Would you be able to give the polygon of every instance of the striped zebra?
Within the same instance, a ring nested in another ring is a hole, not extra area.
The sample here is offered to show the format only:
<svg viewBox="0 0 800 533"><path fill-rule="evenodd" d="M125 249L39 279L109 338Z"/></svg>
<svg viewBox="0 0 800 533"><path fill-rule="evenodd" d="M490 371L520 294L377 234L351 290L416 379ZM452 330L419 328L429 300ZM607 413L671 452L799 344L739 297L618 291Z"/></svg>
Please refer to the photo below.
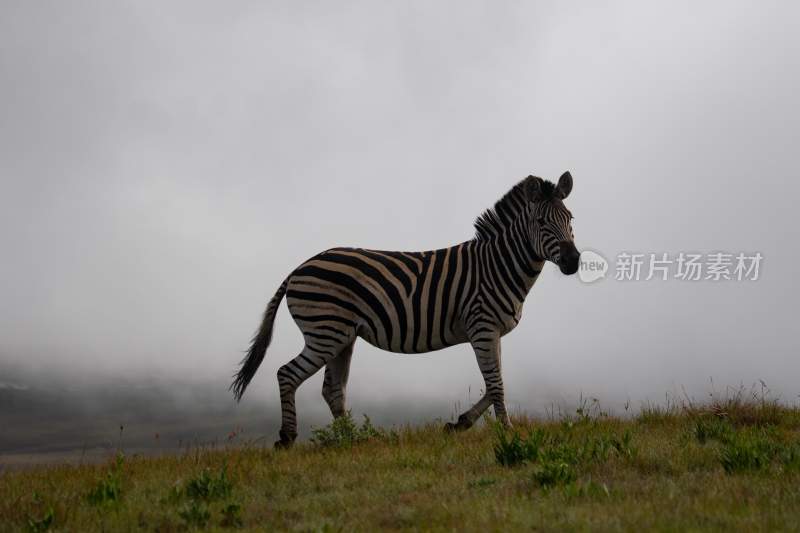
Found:
<svg viewBox="0 0 800 533"><path fill-rule="evenodd" d="M547 259L557 265L563 274L573 275L579 268L579 253L574 244L570 212L563 203L572 189L572 176L565 171L556 184L531 175L521 181L475 221L475 238L448 248L422 252L381 251L356 248L332 248L303 262L285 279L267 307L259 328L230 388L238 402L263 359L270 341L277 309L285 294L291 315L303 334L305 345L300 354L277 371L283 421L275 447L291 446L297 435L295 395L298 386L324 366L325 370L322 394L335 418L345 414L345 393L354 343L358 337L381 349L397 353L424 353L467 342L472 346L485 383L485 394L453 424L447 424L447 430L465 430L492 404L498 421L509 426L501 370L501 337L518 326L525 297L537 279Z"/></svg>

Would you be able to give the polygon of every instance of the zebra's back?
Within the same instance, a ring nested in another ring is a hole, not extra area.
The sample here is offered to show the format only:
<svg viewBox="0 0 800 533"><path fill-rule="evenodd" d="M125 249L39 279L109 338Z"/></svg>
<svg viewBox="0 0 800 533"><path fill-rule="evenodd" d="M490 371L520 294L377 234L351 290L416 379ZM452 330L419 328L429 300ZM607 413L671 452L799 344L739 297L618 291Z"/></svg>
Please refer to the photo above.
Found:
<svg viewBox="0 0 800 533"><path fill-rule="evenodd" d="M301 264L288 278L287 302L291 313L305 335L314 339L317 344L329 341L334 343L358 336L379 348L398 353L418 353L431 351L467 341L462 321L464 305L476 281L469 264L471 241L448 248L423 252L402 252L347 248L334 248L318 254Z"/></svg>

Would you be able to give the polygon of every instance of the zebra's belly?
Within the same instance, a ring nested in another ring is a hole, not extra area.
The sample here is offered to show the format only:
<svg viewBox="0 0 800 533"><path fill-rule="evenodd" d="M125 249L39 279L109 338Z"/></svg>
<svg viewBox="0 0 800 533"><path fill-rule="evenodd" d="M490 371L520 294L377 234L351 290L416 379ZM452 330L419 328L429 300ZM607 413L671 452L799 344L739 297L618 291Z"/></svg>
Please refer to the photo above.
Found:
<svg viewBox="0 0 800 533"><path fill-rule="evenodd" d="M444 339L433 337L429 339L424 335L414 336L401 348L391 345L382 339L375 339L373 334L367 328L358 328L357 335L368 343L378 348L392 353L413 354L427 353L437 351L452 346L468 342L466 335L460 332L455 332L449 335L444 335Z"/></svg>

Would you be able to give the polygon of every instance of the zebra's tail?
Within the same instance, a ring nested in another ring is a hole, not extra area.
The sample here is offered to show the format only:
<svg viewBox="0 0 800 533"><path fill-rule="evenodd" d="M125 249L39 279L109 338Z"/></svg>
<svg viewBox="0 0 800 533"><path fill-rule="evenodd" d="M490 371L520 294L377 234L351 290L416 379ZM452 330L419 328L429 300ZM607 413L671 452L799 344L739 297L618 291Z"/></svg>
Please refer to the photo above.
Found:
<svg viewBox="0 0 800 533"><path fill-rule="evenodd" d="M234 380L229 388L233 393L236 400L240 401L247 387L262 361L271 340L274 321L280 303L286 293L288 282L288 277L281 285L269 303L265 311L261 325L251 341L251 345L245 358L241 361L239 370L234 376Z"/></svg>

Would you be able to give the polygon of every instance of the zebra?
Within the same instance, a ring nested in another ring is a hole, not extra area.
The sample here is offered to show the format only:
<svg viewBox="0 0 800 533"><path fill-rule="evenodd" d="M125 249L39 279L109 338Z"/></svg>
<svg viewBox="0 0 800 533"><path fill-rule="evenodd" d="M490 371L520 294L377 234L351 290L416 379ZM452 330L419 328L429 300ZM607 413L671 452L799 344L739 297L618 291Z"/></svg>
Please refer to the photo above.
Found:
<svg viewBox="0 0 800 533"><path fill-rule="evenodd" d="M262 361L271 339L276 312L285 295L290 313L304 336L305 346L297 357L280 367L277 373L283 419L275 447L291 447L298 434L294 392L307 379L325 366L322 394L334 418L345 415L345 395L354 343L359 337L376 347L395 353L424 353L463 343L470 343L485 383L484 394L473 406L444 428L450 431L468 430L491 404L498 422L510 427L501 372L501 337L513 330L520 321L524 299L540 275L546 260L555 263L566 276L578 271L580 254L574 243L572 215L563 202L572 191L573 181L568 170L554 183L532 175L523 179L476 219L474 238L448 248L419 252L402 252L340 247L327 250L303 262L282 283L265 310L262 321L230 387L238 402Z"/></svg>

